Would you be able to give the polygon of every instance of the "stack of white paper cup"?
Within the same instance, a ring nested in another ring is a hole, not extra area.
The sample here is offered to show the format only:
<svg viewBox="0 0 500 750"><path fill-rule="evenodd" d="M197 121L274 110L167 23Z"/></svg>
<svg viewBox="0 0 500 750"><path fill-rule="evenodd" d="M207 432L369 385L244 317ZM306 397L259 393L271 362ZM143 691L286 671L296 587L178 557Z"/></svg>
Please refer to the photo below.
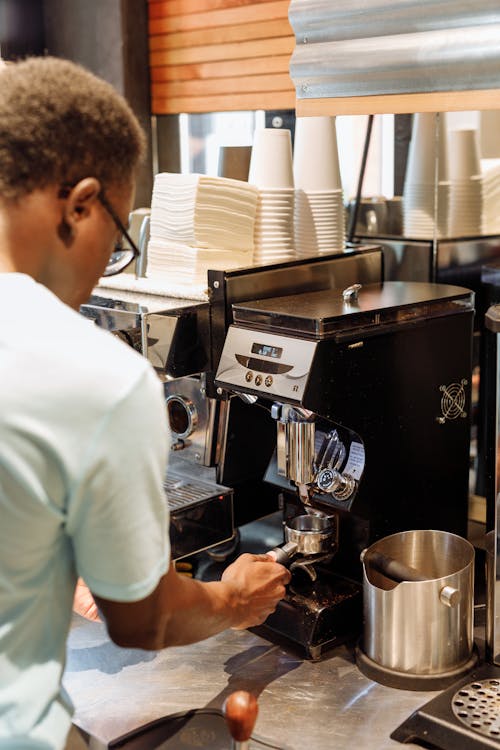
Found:
<svg viewBox="0 0 500 750"><path fill-rule="evenodd" d="M435 113L416 113L414 117L404 186L403 219L403 230L406 237L422 238L443 237L448 235L449 200L450 186L447 173L446 128L444 114L440 114L437 121Z"/></svg>
<svg viewBox="0 0 500 750"><path fill-rule="evenodd" d="M477 129L457 129L449 132L450 174L451 181L449 234L454 237L481 234L483 221L483 189Z"/></svg>
<svg viewBox="0 0 500 750"><path fill-rule="evenodd" d="M276 190L269 189L267 190L259 190L254 232L254 262L262 264L292 260L295 256L294 249L293 226L294 194L293 188L287 193Z"/></svg>
<svg viewBox="0 0 500 750"><path fill-rule="evenodd" d="M294 221L296 254L301 257L320 254L344 249L345 237L345 223L342 186L339 163L335 123L335 118L327 116L297 118L296 122L293 164L295 191L295 214Z"/></svg>
<svg viewBox="0 0 500 750"><path fill-rule="evenodd" d="M248 182L256 186L260 189L293 189L294 185L293 176L291 134L289 130L283 129L265 128L255 130L250 162Z"/></svg>
<svg viewBox="0 0 500 750"><path fill-rule="evenodd" d="M250 164L248 182L258 187L259 191L254 233L254 263L265 264L290 260L295 257L293 231L294 189L291 137L290 130L267 128L255 131Z"/></svg>
<svg viewBox="0 0 500 750"><path fill-rule="evenodd" d="M500 234L500 217L498 209L500 201L500 159L481 159L482 177L482 195L483 199L482 228L482 234Z"/></svg>
<svg viewBox="0 0 500 750"><path fill-rule="evenodd" d="M449 131L449 144L452 157L450 161L450 177L453 181L464 180L468 180L472 177L477 177L481 173L478 134L476 129L458 129Z"/></svg>
<svg viewBox="0 0 500 750"><path fill-rule="evenodd" d="M438 237L446 237L450 236L449 228L450 218L450 203L451 187L449 167L448 144L448 139L446 113L439 113L437 153L438 159L438 177L437 200L437 215Z"/></svg>
<svg viewBox="0 0 500 750"><path fill-rule="evenodd" d="M322 191L327 192L341 188L341 181L335 123L335 118L328 116L318 116L316 117L300 117L296 118L295 140L293 162L293 170L295 187L303 190Z"/></svg>

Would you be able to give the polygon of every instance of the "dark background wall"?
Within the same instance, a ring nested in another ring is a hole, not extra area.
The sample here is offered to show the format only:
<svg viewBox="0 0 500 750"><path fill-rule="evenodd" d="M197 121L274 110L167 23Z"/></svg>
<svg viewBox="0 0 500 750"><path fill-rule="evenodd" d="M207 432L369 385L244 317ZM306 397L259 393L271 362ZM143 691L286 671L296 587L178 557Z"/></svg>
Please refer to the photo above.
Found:
<svg viewBox="0 0 500 750"><path fill-rule="evenodd" d="M9 60L15 59L19 56L24 56L28 54L43 54L44 47L43 24L43 4L41 0L0 0L0 46L2 58Z"/></svg>

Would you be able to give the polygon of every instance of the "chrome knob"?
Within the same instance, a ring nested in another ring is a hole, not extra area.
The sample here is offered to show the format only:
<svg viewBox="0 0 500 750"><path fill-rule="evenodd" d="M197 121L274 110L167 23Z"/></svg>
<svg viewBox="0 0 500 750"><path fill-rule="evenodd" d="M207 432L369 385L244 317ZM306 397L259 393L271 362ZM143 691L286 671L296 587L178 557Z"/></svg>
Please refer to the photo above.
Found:
<svg viewBox="0 0 500 750"><path fill-rule="evenodd" d="M343 290L342 296L345 302L349 303L356 302L358 299L359 290L360 292L362 285L358 283L350 286Z"/></svg>

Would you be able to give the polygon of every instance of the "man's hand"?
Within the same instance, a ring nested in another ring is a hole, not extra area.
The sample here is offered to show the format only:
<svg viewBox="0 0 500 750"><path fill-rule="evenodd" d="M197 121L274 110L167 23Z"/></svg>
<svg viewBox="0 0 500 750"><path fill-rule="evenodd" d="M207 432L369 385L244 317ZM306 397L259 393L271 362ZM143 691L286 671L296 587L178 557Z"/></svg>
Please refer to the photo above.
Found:
<svg viewBox="0 0 500 750"><path fill-rule="evenodd" d="M274 612L278 603L285 596L285 586L290 580L290 572L283 566L275 562L272 555L259 555L243 554L223 572L221 581L231 585L238 601L239 622L232 626L236 629L242 629L262 624L269 615Z"/></svg>
<svg viewBox="0 0 500 750"><path fill-rule="evenodd" d="M100 621L98 609L93 597L90 591L84 582L83 579L79 578L77 584L74 595L73 610L82 616L90 620Z"/></svg>
<svg viewBox="0 0 500 750"><path fill-rule="evenodd" d="M221 581L204 582L179 574L172 563L167 573L163 575L153 592L141 600L133 602L119 602L102 599L96 596L97 605L105 620L110 637L118 645L129 648L142 648L156 650L171 646L184 645L205 639L228 628L241 629L259 625L274 611L278 602L285 594L285 587L290 579L290 572L274 560L273 555L259 555L243 554L224 571Z"/></svg>

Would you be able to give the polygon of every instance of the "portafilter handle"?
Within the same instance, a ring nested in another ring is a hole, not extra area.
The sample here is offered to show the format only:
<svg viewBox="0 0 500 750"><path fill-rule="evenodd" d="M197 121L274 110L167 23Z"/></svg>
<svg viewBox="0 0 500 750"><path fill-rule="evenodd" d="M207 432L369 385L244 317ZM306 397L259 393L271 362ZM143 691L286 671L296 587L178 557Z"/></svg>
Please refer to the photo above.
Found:
<svg viewBox="0 0 500 750"><path fill-rule="evenodd" d="M256 722L258 711L258 707L257 700L254 695L246 691L240 690L232 693L228 696L223 705L222 709L225 720L232 738L232 750L248 750L250 738Z"/></svg>
<svg viewBox="0 0 500 750"><path fill-rule="evenodd" d="M298 549L298 544L294 542L288 542L283 545L276 547L269 551L274 557L276 562L287 567L289 566Z"/></svg>

